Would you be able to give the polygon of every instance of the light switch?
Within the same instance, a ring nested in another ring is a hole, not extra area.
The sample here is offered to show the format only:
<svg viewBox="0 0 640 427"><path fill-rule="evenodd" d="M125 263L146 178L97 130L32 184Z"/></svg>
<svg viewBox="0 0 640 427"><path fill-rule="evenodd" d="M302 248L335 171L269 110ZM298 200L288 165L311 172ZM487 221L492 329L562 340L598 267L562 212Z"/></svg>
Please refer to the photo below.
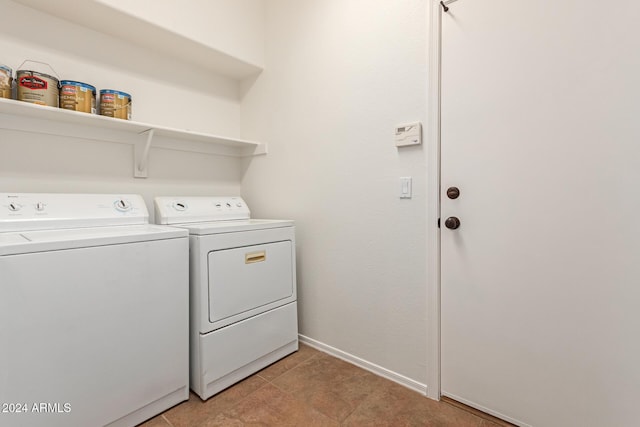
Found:
<svg viewBox="0 0 640 427"><path fill-rule="evenodd" d="M400 177L400 199L404 198L409 199L412 197L412 177Z"/></svg>

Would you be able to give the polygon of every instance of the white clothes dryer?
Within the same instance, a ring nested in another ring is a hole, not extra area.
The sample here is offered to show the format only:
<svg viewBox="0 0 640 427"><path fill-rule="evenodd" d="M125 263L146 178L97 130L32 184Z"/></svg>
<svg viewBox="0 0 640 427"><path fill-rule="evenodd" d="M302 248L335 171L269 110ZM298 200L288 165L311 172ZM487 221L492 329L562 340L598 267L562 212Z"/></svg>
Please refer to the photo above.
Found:
<svg viewBox="0 0 640 427"><path fill-rule="evenodd" d="M156 223L186 228L190 234L190 371L191 387L202 399L206 399L298 349L297 304L295 257L295 232L293 220L251 220L249 208L240 197L157 197L155 201Z"/></svg>
<svg viewBox="0 0 640 427"><path fill-rule="evenodd" d="M136 195L120 195L0 193L0 401L3 405L0 415L0 425L17 427L134 426L188 398L188 233L184 230L148 224L148 212L142 198Z"/></svg>

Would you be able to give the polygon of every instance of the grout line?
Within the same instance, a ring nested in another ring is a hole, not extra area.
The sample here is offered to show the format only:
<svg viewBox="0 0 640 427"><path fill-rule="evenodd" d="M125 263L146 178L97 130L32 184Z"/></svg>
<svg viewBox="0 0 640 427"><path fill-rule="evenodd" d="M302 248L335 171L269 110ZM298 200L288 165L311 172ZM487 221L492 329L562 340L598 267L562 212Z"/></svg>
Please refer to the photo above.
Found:
<svg viewBox="0 0 640 427"><path fill-rule="evenodd" d="M499 426L504 427L515 427L515 425L506 421L474 408L457 401L448 397L442 395L441 400L442 402L449 405L465 411L474 415L482 419L493 423Z"/></svg>
<svg viewBox="0 0 640 427"><path fill-rule="evenodd" d="M175 427L166 417L164 413L161 416L167 424L171 427Z"/></svg>
<svg viewBox="0 0 640 427"><path fill-rule="evenodd" d="M370 396L368 394L368 396L364 398L361 402L354 406L352 410L345 416L343 420L337 420L340 425L343 425L353 414L356 410L368 400Z"/></svg>
<svg viewBox="0 0 640 427"><path fill-rule="evenodd" d="M230 405L226 405L220 409L215 412L215 416L211 417L211 414L207 415L207 420L209 420L227 412L232 409L239 405L251 396L263 388L270 383L267 381L259 387L249 393L241 398L236 402ZM219 394L235 386L241 382L249 379L254 376L260 376L256 373L232 385L206 400L199 403L206 404L207 400L215 398ZM171 427L175 427L174 425L165 418ZM264 380L264 378L260 377L261 378Z"/></svg>
<svg viewBox="0 0 640 427"><path fill-rule="evenodd" d="M311 405L307 402L301 399L296 395L284 389L273 383L268 383L278 389L278 390L291 397L302 405L306 408L319 414L327 419L332 422L334 422L341 426L343 421L338 420L330 416L319 409ZM311 359L306 359L309 360Z"/></svg>
<svg viewBox="0 0 640 427"><path fill-rule="evenodd" d="M235 386L241 382L249 379L255 376L262 379L266 382L251 392L241 398L236 402L226 407L219 411L220 415L230 410L239 405L251 396L256 393L263 388L271 383L256 373L236 383L229 387L230 388ZM216 396L212 396L212 398Z"/></svg>
<svg viewBox="0 0 640 427"><path fill-rule="evenodd" d="M254 376L262 379L265 383L237 401L233 404L221 410L220 413L223 413L239 405L255 393L268 385L275 387L284 393L291 396L295 399L298 400L295 395L277 386L273 381L279 378L283 375L297 368L303 364L315 358L324 357L325 353L318 351L317 355L313 353L310 357L306 358L290 368L286 370L279 375L270 380L260 375L260 372L268 367L263 368L262 370L230 386L229 388L236 386L240 382L245 381ZM333 421L333 418L329 417L316 409L312 407L305 402L301 401L304 405L309 407ZM167 418L164 413L161 415L163 420L171 427L175 427ZM285 359L286 357L273 363L272 365L277 363Z"/></svg>
<svg viewBox="0 0 640 427"><path fill-rule="evenodd" d="M279 378L289 372L297 368L303 364L317 357L322 357L323 353L320 352L320 354L315 354L301 361L297 364L289 369L288 369L277 376L270 380L266 379L268 378L262 377L259 373L255 374L269 383L273 384L273 381ZM285 359L281 359L280 361L284 360ZM273 364L280 362L278 361ZM267 367L268 368L263 368L265 369L269 368Z"/></svg>
<svg viewBox="0 0 640 427"><path fill-rule="evenodd" d="M309 405L306 401L302 400L296 395L288 391L273 383L273 381L279 378L289 372L299 367L303 364L316 358L320 358L327 357L348 363L350 365L354 368L366 371L366 370L354 364L339 358L333 355L326 353L321 350L315 349L319 352L313 355L294 366L273 379L272 381L266 380L272 385L284 393L291 396L296 400L300 402L305 406L319 413L328 419L335 422L341 427L346 421L356 410L360 406L369 398L369 396L365 397L358 405L354 406L350 412L341 420L332 417L311 405ZM310 346L308 347L315 348Z"/></svg>
<svg viewBox="0 0 640 427"><path fill-rule="evenodd" d="M313 354L309 357L299 362L299 363L283 372L279 375L270 380L266 379L267 378L262 377L267 383L275 387L286 394L291 396L295 399L302 402L306 406L308 406L306 402L302 401L296 397L296 395L280 387L272 381L274 381L286 374L301 366L301 365L318 357L323 357L324 353L318 351L318 354Z"/></svg>

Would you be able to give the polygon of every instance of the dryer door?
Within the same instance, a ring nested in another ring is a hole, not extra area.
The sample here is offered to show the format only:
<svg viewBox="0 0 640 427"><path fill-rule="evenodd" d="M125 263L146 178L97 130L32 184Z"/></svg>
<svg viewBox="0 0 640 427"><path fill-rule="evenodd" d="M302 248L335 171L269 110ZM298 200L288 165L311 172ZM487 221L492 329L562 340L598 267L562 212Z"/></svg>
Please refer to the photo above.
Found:
<svg viewBox="0 0 640 427"><path fill-rule="evenodd" d="M282 241L278 242L213 251L208 254L209 274L209 320L217 328L263 312L289 302L295 300L293 258L293 245L291 241Z"/></svg>

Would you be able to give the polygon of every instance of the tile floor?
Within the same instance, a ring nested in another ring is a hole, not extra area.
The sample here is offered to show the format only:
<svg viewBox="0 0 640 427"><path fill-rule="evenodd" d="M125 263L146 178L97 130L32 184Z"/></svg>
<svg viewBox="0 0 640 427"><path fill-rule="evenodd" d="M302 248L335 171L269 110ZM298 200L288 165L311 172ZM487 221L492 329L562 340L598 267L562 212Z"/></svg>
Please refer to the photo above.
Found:
<svg viewBox="0 0 640 427"><path fill-rule="evenodd" d="M204 402L192 392L189 400L144 423L139 427L202 427L225 426L412 426L498 427L505 424L498 424L446 403L433 401L411 390L305 345L301 344L299 351L279 361Z"/></svg>

